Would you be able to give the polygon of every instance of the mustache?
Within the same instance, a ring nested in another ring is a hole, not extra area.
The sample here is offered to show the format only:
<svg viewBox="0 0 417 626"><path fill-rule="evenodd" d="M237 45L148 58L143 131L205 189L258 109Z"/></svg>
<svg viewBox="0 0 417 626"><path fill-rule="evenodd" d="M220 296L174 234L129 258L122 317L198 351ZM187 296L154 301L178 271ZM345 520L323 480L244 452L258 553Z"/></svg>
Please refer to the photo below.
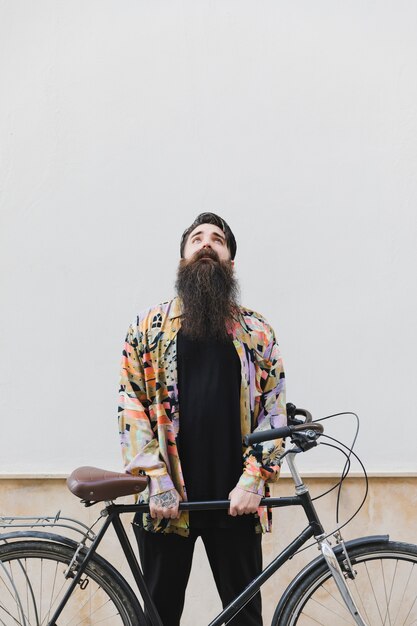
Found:
<svg viewBox="0 0 417 626"><path fill-rule="evenodd" d="M217 262L220 262L220 259L216 251L210 248L203 248L194 253L192 257L185 264L190 265L199 261L204 258L209 258Z"/></svg>

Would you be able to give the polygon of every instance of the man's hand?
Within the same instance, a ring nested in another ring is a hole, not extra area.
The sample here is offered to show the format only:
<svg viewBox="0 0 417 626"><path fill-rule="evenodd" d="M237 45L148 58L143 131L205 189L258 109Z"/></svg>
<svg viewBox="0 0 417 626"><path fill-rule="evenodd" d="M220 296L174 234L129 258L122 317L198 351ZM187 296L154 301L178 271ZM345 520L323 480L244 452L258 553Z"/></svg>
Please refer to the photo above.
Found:
<svg viewBox="0 0 417 626"><path fill-rule="evenodd" d="M229 515L234 516L250 513L255 513L263 496L247 491L237 486L230 492L229 496L230 502Z"/></svg>
<svg viewBox="0 0 417 626"><path fill-rule="evenodd" d="M151 496L149 502L150 512L151 518L169 518L174 519L179 518L180 514L179 509L179 502L181 501L181 497L175 489L171 489L171 490Z"/></svg>

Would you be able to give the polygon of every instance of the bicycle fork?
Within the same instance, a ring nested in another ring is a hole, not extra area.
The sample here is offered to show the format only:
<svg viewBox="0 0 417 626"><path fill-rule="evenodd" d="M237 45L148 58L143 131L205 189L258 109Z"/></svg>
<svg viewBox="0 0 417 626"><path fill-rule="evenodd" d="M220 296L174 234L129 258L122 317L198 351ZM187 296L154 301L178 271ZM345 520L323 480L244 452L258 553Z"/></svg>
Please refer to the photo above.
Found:
<svg viewBox="0 0 417 626"><path fill-rule="evenodd" d="M335 554L329 542L325 536L320 537L315 537L318 541L321 552L328 566L339 591L347 608L358 626L367 626L359 611L348 587L345 578Z"/></svg>
<svg viewBox="0 0 417 626"><path fill-rule="evenodd" d="M361 615L348 586L336 556L329 542L319 519L307 487L303 482L294 461L294 457L298 453L298 449L295 447L287 453L287 461L295 486L296 493L299 497L311 527L314 529L314 535L319 545L319 547L332 575L336 585L347 608L358 626L368 626ZM349 559L346 552L348 564L350 566ZM351 567L350 567L352 574L355 575Z"/></svg>

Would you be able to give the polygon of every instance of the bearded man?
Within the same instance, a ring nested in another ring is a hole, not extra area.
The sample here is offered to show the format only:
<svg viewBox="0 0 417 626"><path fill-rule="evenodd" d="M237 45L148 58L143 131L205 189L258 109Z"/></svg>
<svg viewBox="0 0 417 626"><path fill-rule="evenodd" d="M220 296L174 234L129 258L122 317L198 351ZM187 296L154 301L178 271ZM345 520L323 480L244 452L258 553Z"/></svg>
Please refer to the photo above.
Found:
<svg viewBox="0 0 417 626"><path fill-rule="evenodd" d="M149 478L148 492L141 497L150 504L150 514L136 516L134 524L144 576L164 626L179 626L196 538L202 537L223 607L235 598L262 569L261 535L270 529L269 511L259 505L261 498L269 493L268 483L278 478L281 440L249 447L243 445L243 436L254 431L286 425L285 381L282 363L274 332L262 316L238 304L238 286L234 274L235 238L226 221L212 213L201 213L184 233L180 245L181 258L176 282L177 298L141 312L128 331L123 356L120 394L119 425L126 471L133 474L144 471ZM234 626L262 626L261 600L259 592L230 623ZM229 511L179 512L179 501L217 500L231 499Z"/></svg>

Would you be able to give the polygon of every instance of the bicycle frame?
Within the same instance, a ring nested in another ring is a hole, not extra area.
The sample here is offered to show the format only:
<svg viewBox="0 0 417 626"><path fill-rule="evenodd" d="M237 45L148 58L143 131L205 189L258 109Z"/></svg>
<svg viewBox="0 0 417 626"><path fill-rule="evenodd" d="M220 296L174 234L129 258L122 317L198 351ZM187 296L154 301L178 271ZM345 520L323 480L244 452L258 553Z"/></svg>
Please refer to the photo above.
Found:
<svg viewBox="0 0 417 626"><path fill-rule="evenodd" d="M294 462L294 458L298 451L295 447L286 454L289 468L295 485L296 496L262 499L261 506L276 507L301 506L306 514L308 525L230 604L208 625L218 626L231 620L260 589L262 585L310 539L314 537L317 541L343 599L358 626L367 626L361 616L349 591L337 559L327 539L308 490L300 476ZM163 626L161 620L147 588L140 566L119 516L125 513L147 512L148 504L124 505L109 503L104 510L105 521L86 553L65 594L50 621L48 626L58 626L57 621L66 603L82 577L88 563L96 551L109 526L113 526L143 601L149 621L152 626ZM180 504L180 510L195 510L228 509L231 501L195 502L185 502ZM73 563L79 558L79 550L74 556Z"/></svg>

